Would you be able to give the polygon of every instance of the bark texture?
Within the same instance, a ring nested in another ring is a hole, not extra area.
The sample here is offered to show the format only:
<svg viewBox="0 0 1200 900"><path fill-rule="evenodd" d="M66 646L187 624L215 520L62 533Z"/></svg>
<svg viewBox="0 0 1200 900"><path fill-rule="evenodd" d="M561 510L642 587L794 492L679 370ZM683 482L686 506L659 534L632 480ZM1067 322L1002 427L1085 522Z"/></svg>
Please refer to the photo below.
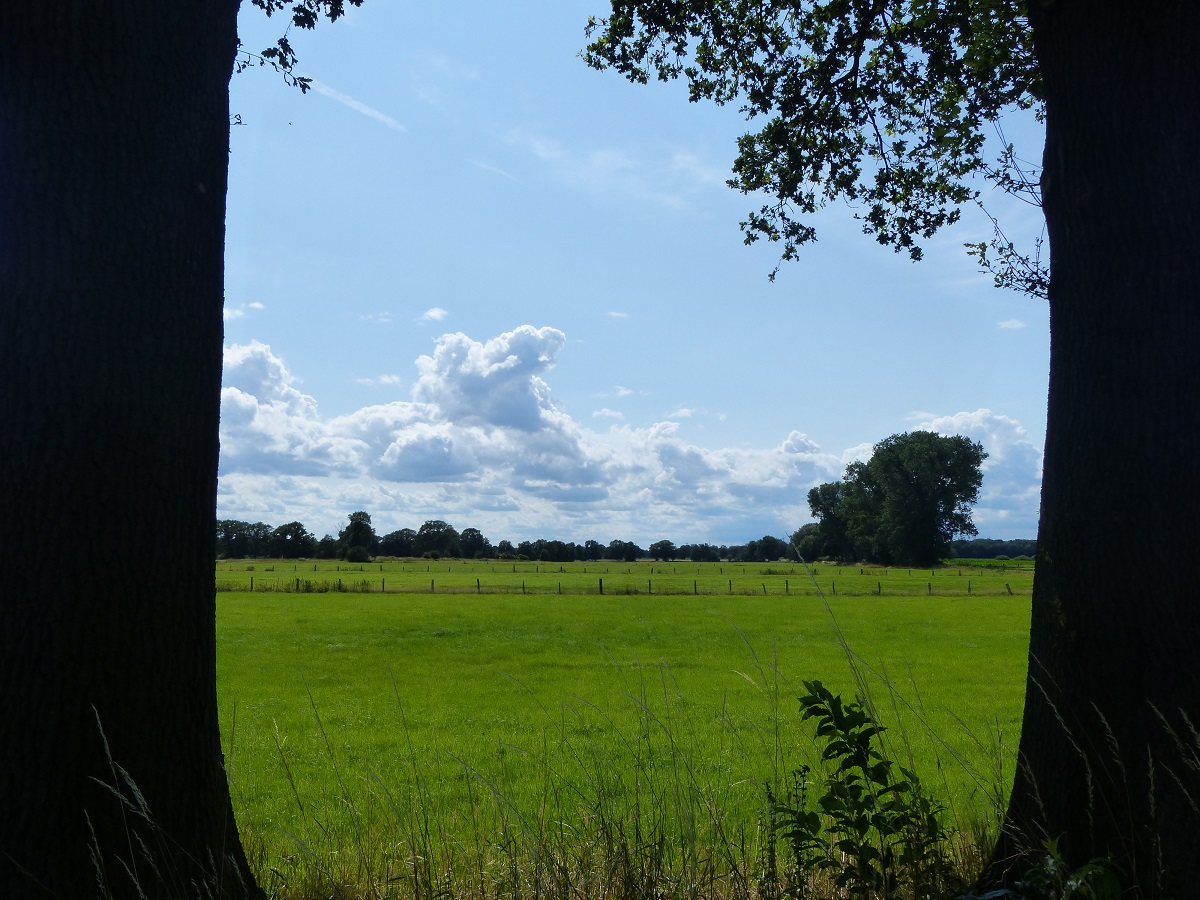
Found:
<svg viewBox="0 0 1200 900"><path fill-rule="evenodd" d="M1134 5L1120 0L1030 0L1030 16L1047 95L1047 138L1043 188L1051 251L1051 358L1047 436L1027 693L1017 778L997 862L1004 863L1021 844L1056 839L1073 865L1106 855L1118 861L1125 881L1149 897L1190 897L1200 883L1196 836L1200 829L1200 742L1191 724L1200 725L1200 613L1193 565L1200 492L1194 422L1200 401L1200 172L1198 164L1200 94L1200 5L1191 0L1159 0Z"/></svg>
<svg viewBox="0 0 1200 900"><path fill-rule="evenodd" d="M228 155L228 85L236 44L237 0L42 0L6 5L0 17L0 544L8 561L0 613L0 897L189 896L254 894L234 825L221 752L215 693L214 529L222 330L224 221Z"/></svg>

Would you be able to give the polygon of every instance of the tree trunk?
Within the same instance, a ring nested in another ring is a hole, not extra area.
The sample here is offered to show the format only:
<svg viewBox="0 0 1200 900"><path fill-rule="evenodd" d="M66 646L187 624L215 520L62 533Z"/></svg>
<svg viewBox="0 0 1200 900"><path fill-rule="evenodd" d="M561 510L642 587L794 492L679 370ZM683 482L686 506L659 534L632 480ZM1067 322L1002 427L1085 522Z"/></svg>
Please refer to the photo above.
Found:
<svg viewBox="0 0 1200 900"><path fill-rule="evenodd" d="M1074 866L1096 857L1112 856L1143 896L1192 896L1200 883L1196 835L1200 826L1200 744L1190 722L1200 726L1200 605L1194 564L1200 480L1193 429L1200 393L1200 174L1196 110L1200 108L1200 5L1193 0L1128 3L1123 0L1032 0L1029 10L1048 103L1043 192L1051 251L1051 355L1047 434L1026 704L1016 781L997 861L1003 863L1017 849L1054 838Z"/></svg>
<svg viewBox="0 0 1200 900"><path fill-rule="evenodd" d="M228 154L228 85L235 49L238 0L39 0L6 5L0 17L0 520L0 544L7 560L0 620L0 897L255 895L234 824L219 739L215 685L214 524L222 331L224 225Z"/></svg>

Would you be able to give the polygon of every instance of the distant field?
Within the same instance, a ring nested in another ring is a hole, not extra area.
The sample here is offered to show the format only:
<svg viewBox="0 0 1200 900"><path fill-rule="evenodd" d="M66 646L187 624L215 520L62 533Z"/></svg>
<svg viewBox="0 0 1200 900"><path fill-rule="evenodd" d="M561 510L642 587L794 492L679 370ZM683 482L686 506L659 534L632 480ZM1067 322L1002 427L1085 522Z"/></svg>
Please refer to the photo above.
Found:
<svg viewBox="0 0 1200 900"><path fill-rule="evenodd" d="M891 570L820 566L812 577L798 564L382 562L362 565L225 560L218 564L218 686L227 759L240 820L263 864L280 869L371 835L370 843L410 853L424 840L457 857L491 846L515 828L586 827L614 803L628 818L650 799L667 822L685 822L709 840L753 837L763 806L763 783L778 782L811 754L808 728L798 722L795 700L805 679L819 679L851 696L859 691L841 639L855 656L884 721L904 726L890 731L905 764L910 748L917 771L963 817L986 814L1011 777L1011 753L1020 730L1032 569Z"/></svg>
<svg viewBox="0 0 1200 900"><path fill-rule="evenodd" d="M442 560L391 560L357 564L332 561L232 560L216 564L217 591L329 592L556 594L775 595L815 596L820 592L830 595L879 595L883 596L1029 594L1034 565L1030 562L984 560L966 561L961 565L928 569L858 567L818 564L807 569L799 563L582 562L566 563Z"/></svg>

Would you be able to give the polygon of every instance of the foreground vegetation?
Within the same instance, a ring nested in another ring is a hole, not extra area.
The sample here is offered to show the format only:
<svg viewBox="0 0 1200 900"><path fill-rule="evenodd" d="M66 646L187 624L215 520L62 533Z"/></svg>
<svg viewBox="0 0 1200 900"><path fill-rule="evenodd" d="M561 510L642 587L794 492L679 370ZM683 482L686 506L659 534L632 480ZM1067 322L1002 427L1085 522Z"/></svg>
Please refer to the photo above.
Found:
<svg viewBox="0 0 1200 900"><path fill-rule="evenodd" d="M819 679L849 698L867 690L898 763L923 774L963 847L974 846L993 823L1012 774L1009 751L1019 732L1029 614L1030 570L964 568L917 572L818 567L815 580L828 595L825 605L800 566L609 565L602 596L596 567L398 561L348 567L240 560L218 565L218 610L219 686L226 757L243 834L263 885L281 896L519 896L523 893L579 896L746 896L762 892L772 856L764 834L768 788L783 797L792 772L816 763L811 728L800 720L797 702L807 680ZM344 585L313 593L294 590L300 578ZM857 655L852 669L843 642Z"/></svg>

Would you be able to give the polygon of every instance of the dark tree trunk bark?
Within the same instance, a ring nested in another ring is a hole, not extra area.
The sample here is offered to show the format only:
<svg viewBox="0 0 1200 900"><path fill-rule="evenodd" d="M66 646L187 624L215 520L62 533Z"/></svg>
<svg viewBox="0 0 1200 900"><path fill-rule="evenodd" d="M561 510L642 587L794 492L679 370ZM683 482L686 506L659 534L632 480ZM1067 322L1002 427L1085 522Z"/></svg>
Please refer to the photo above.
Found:
<svg viewBox="0 0 1200 900"><path fill-rule="evenodd" d="M1199 819L1193 804L1200 803L1200 744L1189 722L1200 726L1200 604L1194 565L1200 490L1195 421L1200 403L1200 179L1200 5L1193 0L1165 0L1133 4L1118 0L1030 0L1030 16L1047 96L1047 138L1043 187L1051 250L1051 357L1047 436L1027 693L1018 772L998 862L1026 842L1060 838L1060 847L1075 866L1094 857L1112 856L1143 896L1190 896L1200 884Z"/></svg>
<svg viewBox="0 0 1200 900"><path fill-rule="evenodd" d="M216 714L213 561L222 329L224 221L228 155L228 84L235 50L238 0L40 0L5 4L0 20L0 540L7 563L0 616L0 896L147 896L247 896L255 893L232 817ZM139 799L116 766L129 774L153 820L138 816Z"/></svg>

